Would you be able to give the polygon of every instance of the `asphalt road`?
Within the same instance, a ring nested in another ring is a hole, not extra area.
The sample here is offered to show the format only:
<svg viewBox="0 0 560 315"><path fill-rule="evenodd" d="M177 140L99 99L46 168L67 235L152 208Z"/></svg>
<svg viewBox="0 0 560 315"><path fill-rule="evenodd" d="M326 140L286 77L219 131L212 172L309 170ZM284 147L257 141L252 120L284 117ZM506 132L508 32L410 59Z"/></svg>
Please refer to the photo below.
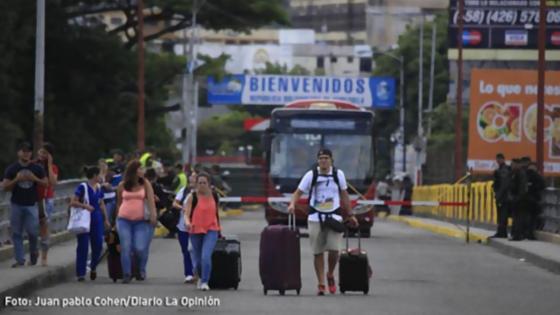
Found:
<svg viewBox="0 0 560 315"><path fill-rule="evenodd" d="M259 235L265 223L261 212L249 212L241 216L224 220L225 234L237 234L242 243L243 272L239 290L199 292L193 285L182 284L182 269L179 245L176 240L156 239L152 244L147 281L128 284L114 284L107 277L107 270L104 262L98 271L98 279L94 282L68 282L38 291L30 298L34 304L36 297L49 298L60 303L93 302L117 302L116 298L139 297L146 299L157 297L151 301L142 302L163 303L163 306L141 307L124 307L120 306L102 307L93 306L41 307L28 306L8 307L0 314L18 314L39 312L43 314L110 314L126 312L143 313L174 314L187 312L241 314L437 314L558 314L560 310L560 276L548 272L518 260L504 256L485 246L477 244L466 245L459 241L408 227L399 223L379 220L374 226L372 238L363 240L362 245L368 251L374 274L369 295L365 296L360 293L341 295L316 296L316 284L308 239L302 237L302 275L303 287L300 297L292 291L281 297L275 292L264 297L258 271L258 255ZM199 296L220 306L172 306L175 302L179 304L201 302L187 299Z"/></svg>

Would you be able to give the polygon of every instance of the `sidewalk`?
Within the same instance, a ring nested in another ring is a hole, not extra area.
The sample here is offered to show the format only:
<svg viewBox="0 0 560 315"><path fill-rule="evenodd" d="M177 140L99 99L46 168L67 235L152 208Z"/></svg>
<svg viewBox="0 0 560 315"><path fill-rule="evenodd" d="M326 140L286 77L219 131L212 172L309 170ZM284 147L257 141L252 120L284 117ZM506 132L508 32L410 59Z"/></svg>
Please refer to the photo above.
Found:
<svg viewBox="0 0 560 315"><path fill-rule="evenodd" d="M471 243L479 243L487 245L495 249L504 254L520 260L525 261L555 273L560 274L560 236L553 234L541 232L536 233L539 240L533 241L528 240L520 241L510 241L506 239L489 238L496 232L494 231L471 226L469 235ZM390 215L387 220L404 223L412 227L426 230L433 233L455 238L466 241L466 226L429 218Z"/></svg>
<svg viewBox="0 0 560 315"><path fill-rule="evenodd" d="M3 248L4 259L0 260L0 275L2 275L2 281L0 281L0 311L4 306L6 296L18 297L27 296L33 291L75 278L75 272L76 242L74 235L67 233L61 233L57 235L57 244L51 247L49 251L49 262L47 267L41 266L39 261L36 266L27 266L15 268L10 268L14 261L11 257L12 253L12 247ZM226 212L220 212L220 218L234 217L242 215L245 211L241 209L233 209ZM29 256L26 252L26 260L29 260Z"/></svg>

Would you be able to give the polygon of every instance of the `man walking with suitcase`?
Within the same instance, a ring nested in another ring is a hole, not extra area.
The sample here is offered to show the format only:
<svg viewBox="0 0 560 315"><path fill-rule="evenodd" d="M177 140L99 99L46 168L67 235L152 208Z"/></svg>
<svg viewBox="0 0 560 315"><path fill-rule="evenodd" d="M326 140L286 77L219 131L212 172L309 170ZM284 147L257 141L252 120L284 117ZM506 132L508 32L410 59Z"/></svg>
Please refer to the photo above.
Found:
<svg viewBox="0 0 560 315"><path fill-rule="evenodd" d="M309 206L308 223L309 237L314 256L314 265L318 282L318 295L324 295L326 291L324 265L324 253L328 251L328 269L326 277L329 291L332 294L336 293L336 285L334 277L334 271L339 259L339 254L342 247L342 242L344 227L342 223L343 208L352 225L357 225L357 219L350 213L351 209L346 180L343 172L333 167L332 152L328 149L320 149L317 155L318 161L318 167L307 172L302 179L293 195L287 211L293 214L295 210L295 205L304 193L309 194Z"/></svg>

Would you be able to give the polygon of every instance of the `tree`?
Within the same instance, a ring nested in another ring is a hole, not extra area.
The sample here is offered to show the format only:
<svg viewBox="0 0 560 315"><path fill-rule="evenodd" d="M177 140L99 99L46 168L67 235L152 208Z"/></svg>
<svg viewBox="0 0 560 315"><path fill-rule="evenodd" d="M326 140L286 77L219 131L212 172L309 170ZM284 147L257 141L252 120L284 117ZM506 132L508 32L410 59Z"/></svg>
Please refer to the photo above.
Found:
<svg viewBox="0 0 560 315"><path fill-rule="evenodd" d="M237 1L221 0L144 0L145 12L144 21L153 23L164 22L165 26L151 34L145 34L144 40L148 41L156 39L166 34L184 29L191 26L191 18L193 10L197 11L197 24L207 29L217 30L228 29L244 32L273 23L288 25L288 17L283 8L282 0L244 0L242 5ZM124 34L127 39L125 45L129 48L134 46L137 41L137 30L138 22L136 13L137 9L136 1L128 0L79 0L61 0L67 8L67 18L76 18L94 14L115 11L122 11L126 17L125 23L110 32L114 34Z"/></svg>
<svg viewBox="0 0 560 315"><path fill-rule="evenodd" d="M135 0L54 0L47 2L46 36L45 139L54 143L56 150L55 157L65 178L78 176L80 168L85 163L91 164L114 148L133 151L136 135L137 78L136 53L130 50L135 42ZM0 168L4 169L7 164L15 159L15 147L20 140L31 139L33 127L34 58L35 40L35 1L3 0L0 4L0 49L3 54L0 63L0 149L8 154L0 155ZM185 59L168 54L156 54L146 53L146 73L145 80L146 102L146 146L157 147L171 153L176 152L174 139L165 126L163 116L159 114L177 77L184 71ZM284 24L286 17L278 1L254 0L243 1L243 5L233 1L218 0L208 0L198 15L199 24L208 28L217 29L230 28L241 32L273 21ZM165 0L155 1L145 0L148 11L146 21L165 21L170 25L157 34L148 34L145 39L150 40L180 27L173 22L182 21L181 29L190 18L190 11L193 1ZM115 10L124 10L128 14L125 28L108 33L104 26L89 20L87 15ZM214 59L199 56L205 63L195 73L222 73L227 55ZM127 32L127 41L124 46L119 33Z"/></svg>
<svg viewBox="0 0 560 315"><path fill-rule="evenodd" d="M419 31L419 26L408 26L406 32L399 37L398 48L386 52L395 56L403 56L405 64L405 94L404 105L406 110L405 127L407 144L417 135L418 99L419 47L418 37ZM447 26L448 20L447 13L437 15L434 22L425 23L424 34L424 58L423 62L424 72L424 87L423 100L424 108L427 108L429 87L429 75L431 51L431 34L433 25L437 23L437 34L435 64L434 91L434 105L445 103L448 91L449 79L447 51L448 46L447 39ZM375 121L377 136L387 141L392 133L397 130L399 122L399 111L377 111ZM376 66L373 75L387 75L399 78L400 65L396 61L386 55L378 54L374 58ZM388 159L389 155L377 156L378 160ZM379 171L378 175L388 172L388 168ZM383 165L391 165L384 161ZM399 104L398 95L396 103ZM426 114L423 121L426 122Z"/></svg>

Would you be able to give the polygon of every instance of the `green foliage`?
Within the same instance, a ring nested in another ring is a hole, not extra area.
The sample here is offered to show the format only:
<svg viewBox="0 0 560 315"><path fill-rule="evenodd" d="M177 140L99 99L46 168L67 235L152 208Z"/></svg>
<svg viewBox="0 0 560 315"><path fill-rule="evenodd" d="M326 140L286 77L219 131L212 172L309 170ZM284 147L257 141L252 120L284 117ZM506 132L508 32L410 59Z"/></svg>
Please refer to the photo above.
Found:
<svg viewBox="0 0 560 315"><path fill-rule="evenodd" d="M434 104L440 104L445 102L448 90L449 78L447 54L447 27L448 19L446 13L437 15L434 23L425 23L424 32L424 45L423 64L424 74L423 99L424 109L428 107L429 93L429 79L431 56L431 34L433 25L437 23L437 32L435 64L434 97ZM405 64L405 96L404 105L406 109L406 129L408 139L416 133L417 128L418 106L419 40L419 26L409 27L406 32L398 40L399 48L386 52L394 56L403 56ZM397 61L385 55L379 54L375 57L376 68L373 75L389 75L399 79L400 66ZM378 113L376 121L383 135L387 136L398 128L398 111L384 111ZM400 102L397 94L397 104Z"/></svg>
<svg viewBox="0 0 560 315"><path fill-rule="evenodd" d="M114 147L133 152L136 143L137 101L137 53L129 49L136 43L136 22L134 1L100 0L47 0L45 82L45 140L55 144L55 161L61 168L63 178L78 176L80 167L86 163L93 163ZM2 0L0 4L0 94L0 150L5 153L0 156L0 169L15 159L15 147L19 141L31 139L33 128L35 29L36 1ZM146 146L156 148L167 156L177 154L173 137L165 126L164 117L159 114L177 78L184 71L185 59L168 54L159 55L146 53L145 68ZM287 17L279 0L246 0L241 6L237 1L221 0L207 1L198 14L198 22L206 28L244 31L273 22L287 24ZM146 22L167 22L160 32L146 35L145 40L151 40L173 31L189 26L193 1L179 0L145 0L146 9L156 5L162 10L152 10L145 17ZM123 11L127 17L126 25L108 34L103 25L80 26L75 18L116 10ZM199 55L204 64L196 70L196 75L222 75L228 56L223 55L215 59ZM127 33L127 41L124 46L120 35ZM232 131L240 142L247 138ZM226 120L225 125L242 124L239 120L234 123Z"/></svg>
<svg viewBox="0 0 560 315"><path fill-rule="evenodd" d="M190 26L193 9L197 12L197 23L207 29L217 30L228 29L244 32L273 23L284 25L288 24L288 16L283 7L283 0L244 0L241 6L239 1L225 0L144 0L144 8L158 8L158 9L146 11L144 17L145 23L155 23L162 22L166 26L152 34L144 35L147 41L159 38L164 35ZM126 47L131 47L135 45L137 40L136 31L137 25L135 1L99 0L61 0L69 7L68 16L75 17L107 11L122 11L126 17L125 24L112 31L112 33L125 35L127 39Z"/></svg>
<svg viewBox="0 0 560 315"><path fill-rule="evenodd" d="M277 62L273 63L269 62L266 62L265 67L266 68L256 71L257 74L275 74L280 75L284 74L291 75L310 75L310 72L305 68L299 65L296 65L292 68L290 70L286 64L280 64Z"/></svg>

